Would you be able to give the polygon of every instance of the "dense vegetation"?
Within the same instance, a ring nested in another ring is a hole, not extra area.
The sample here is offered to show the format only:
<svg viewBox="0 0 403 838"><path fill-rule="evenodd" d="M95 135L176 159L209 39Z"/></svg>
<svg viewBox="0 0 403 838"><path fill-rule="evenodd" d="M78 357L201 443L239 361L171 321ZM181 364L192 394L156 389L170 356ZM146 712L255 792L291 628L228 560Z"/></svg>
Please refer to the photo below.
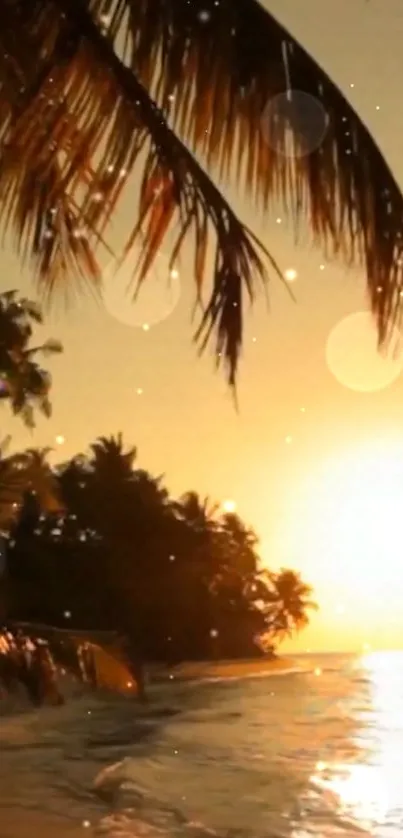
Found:
<svg viewBox="0 0 403 838"><path fill-rule="evenodd" d="M30 622L71 629L117 631L127 636L141 658L173 662L181 660L257 655L307 623L311 591L294 571L271 572L261 566L256 533L236 514L225 512L191 490L179 499L171 498L162 479L137 466L136 449L125 449L120 435L97 438L86 455L80 455L52 470L47 462L47 451L33 450L6 456L0 445L0 527L3 534L1 598L2 621ZM14 293L0 295L0 380L2 399L29 425L33 425L35 408L50 413L50 375L35 362L39 351L52 352L62 349L55 341L31 349L32 325L41 322L40 312L28 300L22 300Z"/></svg>
<svg viewBox="0 0 403 838"><path fill-rule="evenodd" d="M27 492L12 531L8 549L7 606L9 619L85 629L117 630L131 637L143 658L172 662L184 659L201 659L213 657L243 657L262 653L262 644L270 644L306 624L311 591L293 571L283 571L277 574L262 569L257 550L258 538L237 514L222 513L192 491L177 500L171 498L161 479L135 466L135 449L125 450L120 436L98 439L92 446L88 455L75 458L57 469L56 480L63 511L43 512L33 490Z"/></svg>

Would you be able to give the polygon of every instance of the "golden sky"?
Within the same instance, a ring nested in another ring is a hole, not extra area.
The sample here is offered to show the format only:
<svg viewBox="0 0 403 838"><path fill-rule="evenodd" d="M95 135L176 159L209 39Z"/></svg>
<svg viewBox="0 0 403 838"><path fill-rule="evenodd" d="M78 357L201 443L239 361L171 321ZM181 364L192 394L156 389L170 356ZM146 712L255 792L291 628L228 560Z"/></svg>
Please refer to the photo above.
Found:
<svg viewBox="0 0 403 838"><path fill-rule="evenodd" d="M326 347L330 332L344 318L366 308L362 278L323 261L322 253L313 251L308 240L295 247L290 229L275 207L271 218L258 219L249 205L238 200L233 186L228 192L241 216L259 233L284 270L292 268L298 273L292 287L298 301L294 304L275 278L270 287L270 312L262 296L248 318L239 390L240 414L236 414L227 388L208 354L199 361L192 340L190 309L193 298L185 262L181 264L176 296L144 300L143 307L126 325L90 300L80 299L72 312L55 311L49 319L48 333L64 341L65 355L52 361L54 418L39 423L33 437L3 412L2 434L12 433L14 447L54 444L58 433L66 437L59 456L66 457L85 448L96 435L123 431L128 444L138 445L140 465L165 475L168 487L176 495L192 487L217 499L234 498L240 513L261 535L263 559L272 566L294 566L315 586L322 609L308 630L288 649L355 649L367 642L374 646L403 646L403 576L400 558L400 519L403 509L403 433L403 378L376 392L359 392L343 387L328 369ZM316 57L343 90L373 132L403 185L403 111L401 104L403 14L400 0L340 0L336 3L311 0L266 0L266 4ZM339 373L354 375L354 363L366 388L390 370L376 368L357 345L360 323L353 325L332 350ZM28 272L21 276L16 258L8 250L2 253L2 288L34 293ZM342 359L347 340L351 364ZM152 325L147 332L140 325L147 320ZM158 267L164 273L164 253Z"/></svg>

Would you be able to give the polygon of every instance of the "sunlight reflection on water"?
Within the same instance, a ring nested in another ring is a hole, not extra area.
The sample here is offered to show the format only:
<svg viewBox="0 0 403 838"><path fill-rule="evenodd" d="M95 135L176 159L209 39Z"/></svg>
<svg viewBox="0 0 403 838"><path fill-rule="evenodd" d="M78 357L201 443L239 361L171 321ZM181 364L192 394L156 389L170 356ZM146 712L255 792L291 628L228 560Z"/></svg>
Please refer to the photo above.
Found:
<svg viewBox="0 0 403 838"><path fill-rule="evenodd" d="M357 696L359 707L355 715L357 720L364 722L356 741L360 744L361 761L350 764L317 765L317 770L311 779L315 786L336 796L339 815L348 818L363 830L369 830L371 835L383 838L401 835L403 831L403 768L402 761L403 739L403 652L384 652L370 654L361 660L361 664L369 679L369 688L367 696Z"/></svg>
<svg viewBox="0 0 403 838"><path fill-rule="evenodd" d="M56 836L83 834L83 823L99 824L98 834L110 838L120 835L153 838L283 838L403 838L403 773L400 756L403 749L403 653L378 653L363 657L326 655L301 659L301 671L292 675L209 684L174 685L153 694L152 706L136 719L133 704L93 696L70 702L61 709L0 718L0 837L27 838L26 827L31 825L30 813L33 808L45 824L31 833ZM58 813L62 826L47 833L45 827ZM10 829L4 833L5 812L9 812ZM160 716L158 709L170 707L175 711Z"/></svg>

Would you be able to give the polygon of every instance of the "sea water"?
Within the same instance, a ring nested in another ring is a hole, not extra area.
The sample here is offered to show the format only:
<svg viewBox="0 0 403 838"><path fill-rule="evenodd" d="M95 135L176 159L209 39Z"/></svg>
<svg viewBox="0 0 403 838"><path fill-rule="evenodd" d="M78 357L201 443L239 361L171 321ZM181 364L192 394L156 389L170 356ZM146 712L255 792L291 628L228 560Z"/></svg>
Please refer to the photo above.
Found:
<svg viewBox="0 0 403 838"><path fill-rule="evenodd" d="M303 672L212 683L172 684L152 690L152 703L140 711L134 701L99 696L85 697L68 702L65 707L16 713L0 717L0 838L103 836L107 838L206 838L210 836L234 838L308 838L352 838L358 836L393 838L403 835L403 653L391 652L358 657L329 655L302 659Z"/></svg>

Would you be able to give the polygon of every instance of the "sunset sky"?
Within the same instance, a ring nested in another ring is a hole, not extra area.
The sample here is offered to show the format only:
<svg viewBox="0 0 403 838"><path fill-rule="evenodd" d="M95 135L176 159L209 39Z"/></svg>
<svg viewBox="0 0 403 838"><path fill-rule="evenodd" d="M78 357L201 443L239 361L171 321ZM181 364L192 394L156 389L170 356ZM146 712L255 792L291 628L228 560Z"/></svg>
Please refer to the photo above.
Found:
<svg viewBox="0 0 403 838"><path fill-rule="evenodd" d="M324 262L322 253L311 250L308 237L296 248L290 228L275 206L271 217L258 220L251 206L238 200L234 184L227 192L241 216L261 237L283 268L298 272L291 286L296 298L295 304L274 276L269 289L270 312L262 295L247 319L244 356L240 370L238 415L222 376L215 373L211 353L198 360L192 340L193 328L190 318L193 290L189 266L181 264L177 298L144 303L142 310L129 316L131 326L121 322L114 298L115 318L102 306L82 297L67 314L60 308L49 316L45 333L62 339L66 353L52 360L54 416L50 421L40 421L33 437L3 410L2 435L12 433L14 447L54 445L57 434L66 438L56 455L62 459L86 448L97 435L123 431L127 443L138 445L140 464L156 473L165 473L167 487L176 495L192 487L215 499L233 498L241 515L256 528L262 542L262 556L272 567L293 566L314 586L321 608L308 630L286 649L356 649L367 643L375 647L403 647L403 547L400 542L403 507L403 380L397 376L390 386L375 392L359 392L343 387L328 369L326 347L331 330L344 318L366 308L363 277ZM266 5L312 53L348 97L375 136L399 180L403 184L403 109L401 105L403 13L401 0L327 0L266 0ZM384 369L363 360L352 340L348 364L339 357L349 337L342 334L335 355L339 373L354 374L354 363L365 368L357 385L370 389L380 376L399 373L399 364L386 364ZM17 288L31 297L35 294L28 271L21 277L17 258L7 249L2 255L2 290ZM140 324L163 318L146 332ZM129 218L130 200L121 211ZM158 268L164 271L164 253Z"/></svg>

